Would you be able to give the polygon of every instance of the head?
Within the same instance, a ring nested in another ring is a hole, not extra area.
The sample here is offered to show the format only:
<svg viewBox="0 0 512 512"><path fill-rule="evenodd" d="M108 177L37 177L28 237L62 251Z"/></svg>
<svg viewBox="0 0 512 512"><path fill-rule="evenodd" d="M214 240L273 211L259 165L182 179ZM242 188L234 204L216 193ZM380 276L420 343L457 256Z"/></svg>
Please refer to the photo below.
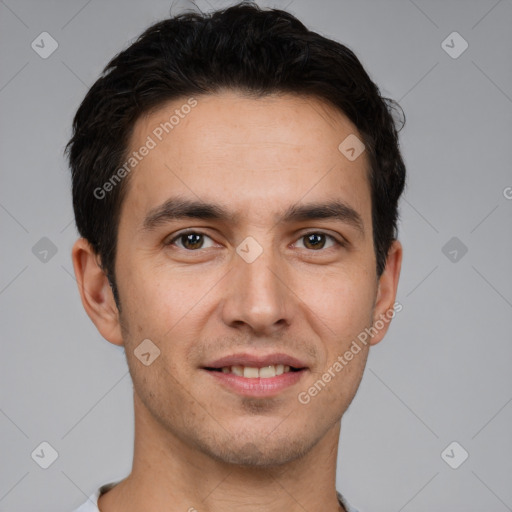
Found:
<svg viewBox="0 0 512 512"><path fill-rule="evenodd" d="M245 3L207 15L188 13L159 22L145 31L133 44L110 61L77 110L68 152L72 172L74 216L81 237L73 248L73 260L84 307L105 339L124 346L140 410L181 443L218 459L239 464L280 464L305 454L337 424L357 391L370 345L382 340L390 321L368 339L333 378L333 366L360 335L394 307L402 252L397 237L398 201L405 185L405 171L392 112L397 105L382 96L355 55L345 46L310 31L291 14ZM241 396L218 384L208 365L223 356L242 353L262 355L282 353L295 357L304 366L299 383L269 397ZM137 358L137 347L147 338L160 354L148 367ZM297 400L298 391L308 390L331 368L331 379L311 400ZM362 152L355 158L349 158L346 140Z"/></svg>

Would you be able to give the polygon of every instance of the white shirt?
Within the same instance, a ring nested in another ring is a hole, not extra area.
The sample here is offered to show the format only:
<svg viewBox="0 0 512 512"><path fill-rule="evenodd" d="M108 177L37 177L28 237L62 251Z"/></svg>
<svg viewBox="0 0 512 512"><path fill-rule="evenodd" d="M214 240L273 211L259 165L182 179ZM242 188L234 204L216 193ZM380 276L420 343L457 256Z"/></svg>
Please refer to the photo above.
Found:
<svg viewBox="0 0 512 512"><path fill-rule="evenodd" d="M89 496L88 500L78 508L72 512L100 512L97 503L99 498L101 494L103 494L119 483L121 480L109 483L102 486ZM338 491L338 499L348 512L359 512L349 505Z"/></svg>

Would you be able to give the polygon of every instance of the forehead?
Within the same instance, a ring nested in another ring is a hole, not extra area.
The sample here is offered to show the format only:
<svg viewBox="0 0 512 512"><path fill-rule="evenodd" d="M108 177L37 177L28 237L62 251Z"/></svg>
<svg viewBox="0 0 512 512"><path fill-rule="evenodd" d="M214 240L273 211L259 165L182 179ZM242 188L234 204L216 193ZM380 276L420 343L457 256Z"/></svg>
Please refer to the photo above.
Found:
<svg viewBox="0 0 512 512"><path fill-rule="evenodd" d="M227 205L236 213L260 222L293 203L334 199L342 199L365 217L369 211L370 191L368 179L368 164L366 152L351 162L338 148L348 136L362 139L354 125L337 109L315 98L286 94L252 98L231 90L220 93L183 98L169 102L140 118L135 124L129 146L129 155L136 151L140 159L130 176L121 216L139 217L174 195ZM149 151L142 150L145 145Z"/></svg>

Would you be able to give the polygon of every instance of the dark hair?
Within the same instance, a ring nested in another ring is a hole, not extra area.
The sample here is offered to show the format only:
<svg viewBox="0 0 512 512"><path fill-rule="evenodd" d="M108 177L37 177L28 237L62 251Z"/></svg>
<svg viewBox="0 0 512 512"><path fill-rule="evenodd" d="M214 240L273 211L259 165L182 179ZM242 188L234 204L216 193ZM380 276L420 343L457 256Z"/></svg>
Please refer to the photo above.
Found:
<svg viewBox="0 0 512 512"><path fill-rule="evenodd" d="M128 176L99 200L95 191L109 180L126 160L129 141L135 122L143 115L171 100L186 96L215 93L223 89L239 90L249 95L259 97L274 93L289 93L312 96L325 101L344 113L357 128L363 139L370 164L369 178L371 187L373 234L378 276L382 275L391 243L397 236L398 201L404 187L406 170L399 150L398 133L405 123L405 115L397 132L393 113L397 107L403 113L396 101L383 97L353 52L345 46L309 30L290 13L277 9L263 10L251 2L243 1L231 7L210 13L186 12L151 25L137 40L108 63L101 76L88 91L73 120L73 135L66 147L72 174L73 207L78 231L92 246L111 284L118 308L120 304L115 281L115 259L120 210L128 182Z"/></svg>

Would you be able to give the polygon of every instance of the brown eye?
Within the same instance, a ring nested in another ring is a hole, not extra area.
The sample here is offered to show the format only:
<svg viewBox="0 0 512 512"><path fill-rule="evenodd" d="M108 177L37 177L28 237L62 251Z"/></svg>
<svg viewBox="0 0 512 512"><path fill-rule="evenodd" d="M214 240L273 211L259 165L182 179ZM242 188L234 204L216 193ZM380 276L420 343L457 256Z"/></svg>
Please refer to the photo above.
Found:
<svg viewBox="0 0 512 512"><path fill-rule="evenodd" d="M333 244L327 248L332 247L336 245L343 245L334 238L334 237L325 233L319 232L313 232L303 235L299 240L303 240L303 244L306 249L314 250L320 250L326 248L326 247L326 243L330 240Z"/></svg>
<svg viewBox="0 0 512 512"><path fill-rule="evenodd" d="M312 249L320 249L324 247L325 243L325 235L316 233L312 233L304 236L305 244L306 247Z"/></svg>
<svg viewBox="0 0 512 512"><path fill-rule="evenodd" d="M182 233L178 235L168 242L166 245L172 245L176 244L180 248L191 251L208 248L204 246L206 239L211 240L211 238L204 234L199 232L191 232ZM208 246L211 247L212 245Z"/></svg>

